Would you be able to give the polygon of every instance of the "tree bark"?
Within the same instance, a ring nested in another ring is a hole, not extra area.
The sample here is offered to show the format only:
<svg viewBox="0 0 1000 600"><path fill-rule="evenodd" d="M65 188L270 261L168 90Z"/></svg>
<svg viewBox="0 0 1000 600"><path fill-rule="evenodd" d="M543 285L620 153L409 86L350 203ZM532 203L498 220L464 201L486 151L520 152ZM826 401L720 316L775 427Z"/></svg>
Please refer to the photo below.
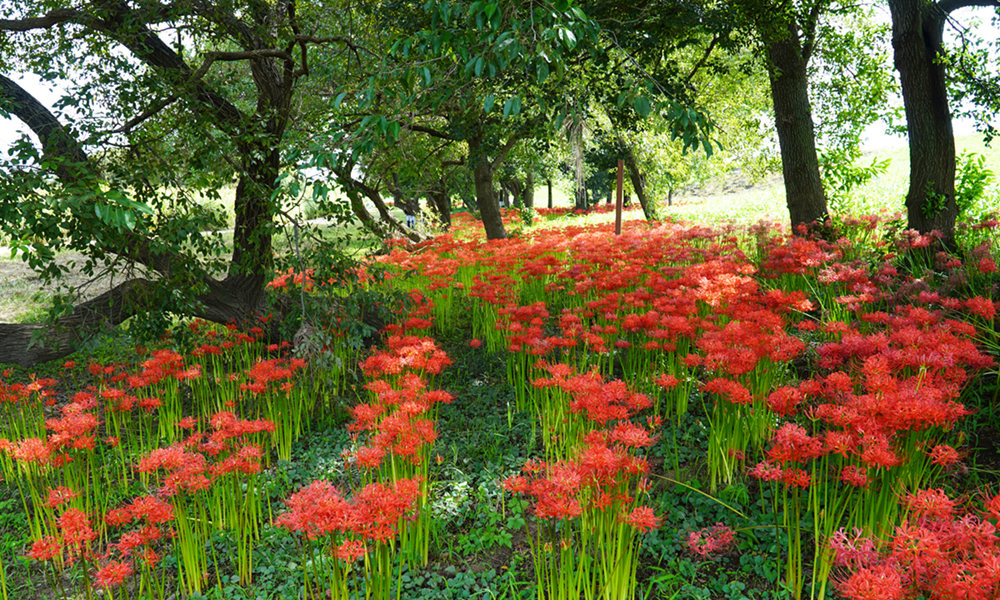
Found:
<svg viewBox="0 0 1000 600"><path fill-rule="evenodd" d="M508 180L502 187L505 190L509 193L511 200L510 206L513 208L519 208L523 207L523 193L524 189L519 179L515 176Z"/></svg>
<svg viewBox="0 0 1000 600"><path fill-rule="evenodd" d="M354 179L351 174L353 163L342 169L335 169L334 172L339 182L346 191L354 213L359 219L364 227L379 236L391 235L394 231L418 244L427 238L415 230L405 226L392 216L384 202L378 190L363 182ZM375 220L366 207L359 194L363 195L369 199L379 213L381 220Z"/></svg>
<svg viewBox="0 0 1000 600"><path fill-rule="evenodd" d="M552 209L553 207L553 188L551 179L550 178L546 180L547 190L547 208Z"/></svg>
<svg viewBox="0 0 1000 600"><path fill-rule="evenodd" d="M949 109L944 64L937 59L943 52L941 40L946 13L933 4L918 0L889 0L893 29L894 62L899 73L908 131L910 164L909 186L906 203L909 227L925 234L939 230L946 246L952 245L958 209L955 198L955 148L951 114Z"/></svg>
<svg viewBox="0 0 1000 600"><path fill-rule="evenodd" d="M526 176L525 185L522 198L522 203L525 208L534 208L534 204L535 182L534 173L529 171Z"/></svg>
<svg viewBox="0 0 1000 600"><path fill-rule="evenodd" d="M588 195L585 182L584 146L583 135L584 125L582 120L576 120L573 124L570 130L570 141L574 162L575 194L574 206L576 210L589 210Z"/></svg>
<svg viewBox="0 0 1000 600"><path fill-rule="evenodd" d="M644 214L644 218L649 222L656 220L656 215L655 208L646 193L645 178L640 170L632 147L620 138L618 139L625 150L624 155L624 162L629 174L630 180Z"/></svg>
<svg viewBox="0 0 1000 600"><path fill-rule="evenodd" d="M793 19L787 24L787 36L767 43L771 92L775 114L775 124L779 141L788 210L793 231L800 225L808 225L818 221L823 223L827 216L827 203L820 175L810 103L808 95L807 63L800 40L798 27Z"/></svg>
<svg viewBox="0 0 1000 600"><path fill-rule="evenodd" d="M467 139L470 152L470 159L474 165L473 174L477 203L486 234L488 240L507 238L494 185L495 166L483 152L482 141L479 136L472 136Z"/></svg>
<svg viewBox="0 0 1000 600"><path fill-rule="evenodd" d="M428 192L428 196L432 209L437 216L440 222L447 231L451 224L451 203L443 176Z"/></svg>

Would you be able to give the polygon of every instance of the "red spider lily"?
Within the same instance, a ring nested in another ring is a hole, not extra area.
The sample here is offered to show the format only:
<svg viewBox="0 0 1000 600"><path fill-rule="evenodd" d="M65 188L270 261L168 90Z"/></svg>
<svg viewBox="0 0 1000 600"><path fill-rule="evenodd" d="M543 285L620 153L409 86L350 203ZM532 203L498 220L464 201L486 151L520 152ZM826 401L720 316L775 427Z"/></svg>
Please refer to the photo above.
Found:
<svg viewBox="0 0 1000 600"><path fill-rule="evenodd" d="M905 597L954 598L994 598L1000 585L1000 546L995 525L970 514L960 514L957 504L938 490L924 490L909 497L907 501L915 509L910 512L913 520L896 528L883 554L875 553L873 544L856 531L851 539L841 531L832 538L831 545L837 554L835 562L849 574L839 579L838 588L843 595L852 598L876 598L882 590L878 585L886 585L894 595L899 587L905 591Z"/></svg>
<svg viewBox="0 0 1000 600"><path fill-rule="evenodd" d="M37 553L54 552L57 544L59 553L65 552L70 562L82 557L90 551L90 544L97 538L97 534L92 528L88 517L83 511L73 508L67 508L57 519L58 530L57 543L51 538L40 539L41 547L36 554L36 546L33 546L31 555L34 559ZM47 560L44 558L36 558L36 560Z"/></svg>
<svg viewBox="0 0 1000 600"><path fill-rule="evenodd" d="M52 454L53 448L45 442L37 438L27 438L13 445L11 453L16 461L30 464L34 464L42 466L49 464Z"/></svg>
<svg viewBox="0 0 1000 600"><path fill-rule="evenodd" d="M651 507L638 506L634 508L623 520L643 534L651 530L660 528L660 521Z"/></svg>
<svg viewBox="0 0 1000 600"><path fill-rule="evenodd" d="M809 436L801 426L791 423L786 423L776 431L771 441L772 446L767 454L770 461L782 464L789 462L804 463L824 455L824 445L821 439Z"/></svg>
<svg viewBox="0 0 1000 600"><path fill-rule="evenodd" d="M111 510L105 518L107 523L112 526L119 526L134 520L142 520L155 525L166 523L173 520L173 507L168 503L154 496L142 496L134 499L127 506Z"/></svg>
<svg viewBox="0 0 1000 600"><path fill-rule="evenodd" d="M790 386L782 386L769 394L767 398L767 404L769 409L777 415L782 417L795 415L798 405L803 401L803 394L798 388Z"/></svg>
<svg viewBox="0 0 1000 600"><path fill-rule="evenodd" d="M51 560L62 555L63 546L59 538L55 536L46 536L34 542L27 555L32 559L38 561L46 561Z"/></svg>
<svg viewBox="0 0 1000 600"><path fill-rule="evenodd" d="M871 480L868 476L867 469L854 465L848 465L843 468L840 477L841 481L847 484L855 487L864 488L868 487Z"/></svg>
<svg viewBox="0 0 1000 600"><path fill-rule="evenodd" d="M309 292L313 291L314 283L313 278L314 270L310 268L302 272L295 272L291 269L275 278L266 285L266 289L287 289L290 283L297 286L303 286L304 291Z"/></svg>
<svg viewBox="0 0 1000 600"><path fill-rule="evenodd" d="M240 384L241 389L248 390L254 393L263 393L272 382L279 382L283 383L291 378L296 372L307 364L304 360L296 358L286 359L275 358L271 359L259 360L245 373L251 382Z"/></svg>
<svg viewBox="0 0 1000 600"><path fill-rule="evenodd" d="M83 412L82 406L74 402L62 408L64 415L62 419L46 419L46 428L52 432L47 441L54 450L77 449L94 449L95 431L99 423L97 416L91 413Z"/></svg>
<svg viewBox="0 0 1000 600"><path fill-rule="evenodd" d="M422 372L438 375L445 366L451 365L451 361L431 338L423 338L412 336L402 336L394 335L387 338L388 351L379 351L361 363L361 367L366 375L371 378L376 378L388 375L397 375L405 371Z"/></svg>
<svg viewBox="0 0 1000 600"><path fill-rule="evenodd" d="M921 490L913 494L908 494L904 499L904 503L913 515L919 519L924 518L943 519L955 515L958 504L952 500L940 489Z"/></svg>
<svg viewBox="0 0 1000 600"><path fill-rule="evenodd" d="M861 528L854 528L850 535L843 529L837 530L831 537L828 543L835 554L835 566L856 570L873 564L878 560L879 555L874 542L872 538L865 535Z"/></svg>
<svg viewBox="0 0 1000 600"><path fill-rule="evenodd" d="M80 492L72 490L66 487L58 487L50 490L46 506L51 509L56 508L73 500L80 496Z"/></svg>
<svg viewBox="0 0 1000 600"><path fill-rule="evenodd" d="M929 454L932 464L940 466L948 466L958 462L962 459L959 453L954 447L944 444L938 444L933 447L928 454Z"/></svg>
<svg viewBox="0 0 1000 600"><path fill-rule="evenodd" d="M837 585L838 591L850 600L902 600L907 597L902 576L895 567L889 564L880 564L872 567L865 567L855 572Z"/></svg>
<svg viewBox="0 0 1000 600"><path fill-rule="evenodd" d="M353 523L352 506L339 492L331 482L316 480L306 487L292 495L286 502L289 511L279 516L274 524L306 535L310 539L316 539L332 533L347 532Z"/></svg>
<svg viewBox="0 0 1000 600"><path fill-rule="evenodd" d="M749 391L744 386L737 382L730 379L720 378L714 378L702 385L705 392L716 394L726 401L735 404L750 404L752 401L752 397Z"/></svg>
<svg viewBox="0 0 1000 600"><path fill-rule="evenodd" d="M137 470L143 473L151 473L162 469L168 474L164 480L164 488L167 494L171 495L181 492L192 493L209 488L212 483L208 464L205 456L197 452L189 452L181 445L176 445L166 448L155 449L148 455L140 460Z"/></svg>
<svg viewBox="0 0 1000 600"><path fill-rule="evenodd" d="M714 553L726 552L735 542L734 530L721 523L717 523L716 525L696 531L690 532L687 542L688 549L697 554L704 557Z"/></svg>
<svg viewBox="0 0 1000 600"><path fill-rule="evenodd" d="M279 516L276 525L304 534L310 539L316 539L333 534L352 534L362 539L383 543L396 536L398 524L403 517L411 514L421 493L419 479L401 479L390 486L378 483L369 484L357 492L352 500L345 499L331 483L318 480L294 494L286 501L289 511ZM356 552L359 548L356 544L350 547Z"/></svg>
<svg viewBox="0 0 1000 600"><path fill-rule="evenodd" d="M116 587L122 584L133 572L132 562L128 561L110 561L97 572L95 578L95 582L98 586L106 588Z"/></svg>

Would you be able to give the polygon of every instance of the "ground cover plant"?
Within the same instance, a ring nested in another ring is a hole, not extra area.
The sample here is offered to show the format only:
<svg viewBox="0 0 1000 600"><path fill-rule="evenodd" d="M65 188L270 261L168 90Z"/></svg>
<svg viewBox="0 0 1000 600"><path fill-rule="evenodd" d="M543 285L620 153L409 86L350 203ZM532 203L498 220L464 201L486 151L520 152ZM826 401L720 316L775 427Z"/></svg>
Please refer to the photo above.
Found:
<svg viewBox="0 0 1000 600"><path fill-rule="evenodd" d="M512 210L504 216L519 235L487 242L457 213L453 232L416 246L400 243L334 286L314 271L279 273L270 287L309 300L294 344L264 344L252 325L184 324L155 346L73 360L44 371L7 370L0 390L2 494L0 498L0 593L5 598L673 598L990 598L997 594L997 519L995 381L996 220L985 218L962 228L956 253L934 252L934 239L901 230L891 215L851 218L835 224L837 237L789 236L774 227L709 227L677 222L628 222L622 236L582 215L525 215ZM360 324L364 310L378 311L387 324L374 338ZM353 294L352 315L326 314Z"/></svg>

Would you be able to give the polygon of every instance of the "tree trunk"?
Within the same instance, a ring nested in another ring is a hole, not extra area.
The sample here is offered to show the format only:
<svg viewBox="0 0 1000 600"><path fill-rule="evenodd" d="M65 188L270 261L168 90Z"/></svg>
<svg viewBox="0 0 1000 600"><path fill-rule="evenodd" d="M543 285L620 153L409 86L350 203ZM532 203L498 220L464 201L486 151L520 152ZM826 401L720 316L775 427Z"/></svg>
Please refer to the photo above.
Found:
<svg viewBox="0 0 1000 600"><path fill-rule="evenodd" d="M645 179L640 170L632 147L619 138L619 141L625 150L624 155L624 162L627 170L634 190L638 198L646 220L650 222L656 220L656 215L655 208L646 193L645 184Z"/></svg>
<svg viewBox="0 0 1000 600"><path fill-rule="evenodd" d="M582 120L576 120L572 126L570 132L570 141L574 162L574 172L575 192L574 204L576 210L589 210L589 205L585 180L585 173L583 133L584 126Z"/></svg>
<svg viewBox="0 0 1000 600"><path fill-rule="evenodd" d="M396 233L400 234L417 243L425 240L426 236L414 229L405 226L391 215L378 190L352 177L353 163L345 168L333 170L339 182L346 192L354 213L366 228L381 237ZM359 193L368 198L376 208L379 213L381 220L374 219L365 206Z"/></svg>
<svg viewBox="0 0 1000 600"><path fill-rule="evenodd" d="M521 208L523 205L523 189L519 180L515 177L509 180L504 187L504 189L510 191L510 198L512 199L511 206L514 208Z"/></svg>
<svg viewBox="0 0 1000 600"><path fill-rule="evenodd" d="M941 37L946 14L934 5L921 0L889 0L893 26L894 63L899 73L908 130L910 165L909 187L906 200L909 227L925 234L936 230L943 234L943 242L947 247L953 244L955 223L958 211L955 196L955 178L956 166L954 137L947 95L944 64L937 59L943 52Z"/></svg>
<svg viewBox="0 0 1000 600"><path fill-rule="evenodd" d="M428 195L432 209L435 213L443 227L447 230L451 224L451 204L444 179L442 177L431 189Z"/></svg>
<svg viewBox="0 0 1000 600"><path fill-rule="evenodd" d="M797 226L826 221L827 205L819 170L810 102L808 96L807 63L802 51L798 28L794 21L789 21L787 37L769 43L767 47L771 91L775 114L775 123L779 142L788 209L793 232Z"/></svg>
<svg viewBox="0 0 1000 600"><path fill-rule="evenodd" d="M533 172L529 172L526 176L525 185L522 198L522 205L527 208L534 208L534 203L535 181Z"/></svg>
<svg viewBox="0 0 1000 600"><path fill-rule="evenodd" d="M264 314L266 301L265 285L274 276L271 225L273 220L271 199L276 191L279 173L280 155L278 149L260 144L257 148L243 150L245 170L240 177L236 189L234 205L235 221L232 258L227 277L230 285L244 290L247 305ZM256 156L264 156L262 161Z"/></svg>
<svg viewBox="0 0 1000 600"><path fill-rule="evenodd" d="M547 189L547 207L552 210L553 207L553 188L551 179L546 179Z"/></svg>
<svg viewBox="0 0 1000 600"><path fill-rule="evenodd" d="M470 157L474 162L473 176L476 193L476 199L486 234L488 240L507 238L494 186L494 166L482 152L482 141L477 135L467 139L470 151Z"/></svg>

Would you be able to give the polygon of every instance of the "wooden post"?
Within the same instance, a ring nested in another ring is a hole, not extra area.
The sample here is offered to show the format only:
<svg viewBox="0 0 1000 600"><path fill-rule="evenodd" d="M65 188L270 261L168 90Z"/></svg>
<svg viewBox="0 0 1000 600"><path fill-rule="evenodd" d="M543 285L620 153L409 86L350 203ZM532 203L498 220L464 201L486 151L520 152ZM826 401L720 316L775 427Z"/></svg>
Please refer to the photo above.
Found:
<svg viewBox="0 0 1000 600"><path fill-rule="evenodd" d="M623 159L618 159L617 164L617 189L616 210L615 233L617 235L621 235L622 229L623 192L623 179L624 163Z"/></svg>

